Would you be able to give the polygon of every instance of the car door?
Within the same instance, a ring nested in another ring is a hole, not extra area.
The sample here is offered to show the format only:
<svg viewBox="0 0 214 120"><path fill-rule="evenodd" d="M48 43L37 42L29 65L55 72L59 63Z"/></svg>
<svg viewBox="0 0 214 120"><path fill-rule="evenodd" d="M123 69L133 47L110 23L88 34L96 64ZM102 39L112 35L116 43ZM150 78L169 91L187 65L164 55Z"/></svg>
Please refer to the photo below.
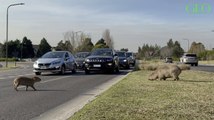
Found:
<svg viewBox="0 0 214 120"><path fill-rule="evenodd" d="M76 66L76 62L74 57L71 53L69 54L71 59L70 58L71 62L71 69L74 69Z"/></svg>
<svg viewBox="0 0 214 120"><path fill-rule="evenodd" d="M66 68L67 69L71 70L72 68L72 63L71 58L68 52L66 52L65 55L64 61Z"/></svg>

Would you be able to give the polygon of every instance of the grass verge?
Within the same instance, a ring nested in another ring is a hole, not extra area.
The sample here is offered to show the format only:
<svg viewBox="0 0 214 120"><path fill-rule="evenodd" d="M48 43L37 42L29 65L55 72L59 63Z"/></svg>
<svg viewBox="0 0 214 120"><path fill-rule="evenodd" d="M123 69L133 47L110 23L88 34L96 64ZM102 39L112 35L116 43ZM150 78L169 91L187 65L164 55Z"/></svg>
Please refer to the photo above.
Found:
<svg viewBox="0 0 214 120"><path fill-rule="evenodd" d="M2 66L1 68L0 66L0 71L4 70L8 70L13 69L19 66L17 66L17 63L13 62L8 62L8 67Z"/></svg>
<svg viewBox="0 0 214 120"><path fill-rule="evenodd" d="M139 71L133 72L128 76L115 85L91 102L78 112L73 115L69 120L141 120L139 119L148 120L155 120L159 119L164 120L173 119L177 120L204 119L208 120L214 119L214 73L201 72L195 71L183 71L180 76L181 80L177 81L173 81L172 79L168 79L165 81L150 81L147 79L151 71Z"/></svg>

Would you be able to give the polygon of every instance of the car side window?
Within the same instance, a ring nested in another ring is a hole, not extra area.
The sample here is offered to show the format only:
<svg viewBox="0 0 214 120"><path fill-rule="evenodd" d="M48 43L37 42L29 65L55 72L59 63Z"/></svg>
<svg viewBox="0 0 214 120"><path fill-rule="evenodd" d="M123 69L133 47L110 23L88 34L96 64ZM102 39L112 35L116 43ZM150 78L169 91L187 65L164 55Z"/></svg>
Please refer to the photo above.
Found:
<svg viewBox="0 0 214 120"><path fill-rule="evenodd" d="M65 54L65 60L68 60L69 58L69 56L67 52Z"/></svg>

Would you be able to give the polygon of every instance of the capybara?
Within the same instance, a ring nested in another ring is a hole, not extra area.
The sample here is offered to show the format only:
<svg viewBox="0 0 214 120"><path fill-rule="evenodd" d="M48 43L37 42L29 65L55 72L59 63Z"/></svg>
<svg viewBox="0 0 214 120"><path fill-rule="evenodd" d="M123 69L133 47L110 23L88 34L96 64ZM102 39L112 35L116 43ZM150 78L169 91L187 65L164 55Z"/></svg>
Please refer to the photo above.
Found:
<svg viewBox="0 0 214 120"><path fill-rule="evenodd" d="M155 80L157 79L162 80L166 80L168 78L174 78L174 80L179 80L179 76L178 78L179 74L180 76L181 70L177 65L162 65L164 66L159 66L154 72L149 75L149 80Z"/></svg>
<svg viewBox="0 0 214 120"><path fill-rule="evenodd" d="M28 86L32 87L36 92L35 86L34 88L34 83L39 82L42 80L40 78L35 76L35 77L30 78L26 77L21 77L15 78L13 84L14 84L14 88L17 92L18 91L17 87L20 85L22 85L26 86L26 92L28 88Z"/></svg>

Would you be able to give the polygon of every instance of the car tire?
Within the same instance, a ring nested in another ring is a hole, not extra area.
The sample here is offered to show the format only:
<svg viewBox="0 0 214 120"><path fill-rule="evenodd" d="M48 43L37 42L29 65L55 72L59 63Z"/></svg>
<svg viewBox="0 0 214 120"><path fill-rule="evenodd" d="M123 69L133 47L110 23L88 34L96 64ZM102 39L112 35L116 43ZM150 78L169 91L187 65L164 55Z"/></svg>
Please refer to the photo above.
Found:
<svg viewBox="0 0 214 120"><path fill-rule="evenodd" d="M72 73L76 73L77 66L75 64L73 70L72 68Z"/></svg>
<svg viewBox="0 0 214 120"><path fill-rule="evenodd" d="M115 70L117 74L118 72L119 74L119 66L117 66Z"/></svg>
<svg viewBox="0 0 214 120"><path fill-rule="evenodd" d="M85 69L85 74L90 74L90 71Z"/></svg>
<svg viewBox="0 0 214 120"><path fill-rule="evenodd" d="M65 66L63 66L65 65L61 66L61 69L60 74L64 75L65 73Z"/></svg>
<svg viewBox="0 0 214 120"><path fill-rule="evenodd" d="M198 63L196 63L195 66L198 66Z"/></svg>
<svg viewBox="0 0 214 120"><path fill-rule="evenodd" d="M35 72L35 75L41 75L41 72Z"/></svg>
<svg viewBox="0 0 214 120"><path fill-rule="evenodd" d="M128 65L127 64L126 69L130 69L130 66Z"/></svg>

